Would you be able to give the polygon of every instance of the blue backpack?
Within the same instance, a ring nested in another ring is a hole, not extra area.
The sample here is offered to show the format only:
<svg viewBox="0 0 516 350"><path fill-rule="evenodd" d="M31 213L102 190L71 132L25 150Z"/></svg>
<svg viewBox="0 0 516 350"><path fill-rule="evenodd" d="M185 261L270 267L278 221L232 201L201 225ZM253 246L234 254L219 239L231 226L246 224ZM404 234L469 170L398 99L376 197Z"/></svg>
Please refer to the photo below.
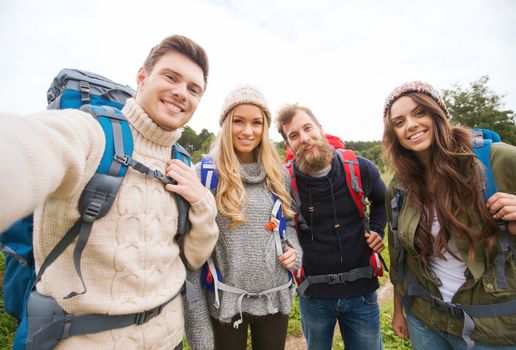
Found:
<svg viewBox="0 0 516 350"><path fill-rule="evenodd" d="M390 223L393 234L395 248L400 250L398 264L401 274L398 278L407 280L407 294L402 299L404 306L409 307L413 297L416 296L430 302L435 309L449 314L455 317L463 317L464 323L462 334L469 350L474 348L474 342L470 337L475 325L471 317L499 317L511 315L516 313L516 299L502 304L480 305L462 305L444 301L428 292L415 278L406 267L405 251L398 238L398 219L404 203L404 192L399 189L395 189L395 195L391 202L392 212L392 222ZM484 182L483 195L486 202L498 190L495 183L490 160L490 151L492 143L501 142L500 136L494 131L483 129L473 129L473 152L484 168ZM499 239L500 249L496 257L496 277L499 288L503 289L507 288L505 273L505 266L506 256L512 252L513 258L516 258L516 248L512 244L512 238L507 230L504 222L499 223L501 233Z"/></svg>
<svg viewBox="0 0 516 350"><path fill-rule="evenodd" d="M13 346L15 350L35 347L39 348L52 347L59 340L51 339L27 339L27 332L31 333L27 318L27 304L32 291L47 267L51 265L70 244L78 237L74 250L74 263L76 271L82 283L83 290L78 292L73 291L64 298L70 298L86 292L86 286L83 280L80 265L82 252L87 242L91 228L95 220L104 216L109 210L117 194L129 166L146 175L167 184L176 182L157 170L151 169L131 158L133 150L133 140L128 121L120 111L128 98L134 95L134 91L129 87L115 83L104 77L93 73L71 69L63 69L54 79L47 93L48 109L76 108L89 112L100 124L105 135L105 149L100 163L93 178L89 182L82 194L79 203L79 210L82 216L45 259L36 276L35 271L32 243L33 220L31 215L17 222L0 235L0 249L6 257L6 270L4 275L3 288L4 310L17 318L19 325ZM189 222L188 217L189 203L179 195L175 195L179 213L176 239L189 230ZM171 158L179 159L191 166L189 153L177 143L171 146Z"/></svg>

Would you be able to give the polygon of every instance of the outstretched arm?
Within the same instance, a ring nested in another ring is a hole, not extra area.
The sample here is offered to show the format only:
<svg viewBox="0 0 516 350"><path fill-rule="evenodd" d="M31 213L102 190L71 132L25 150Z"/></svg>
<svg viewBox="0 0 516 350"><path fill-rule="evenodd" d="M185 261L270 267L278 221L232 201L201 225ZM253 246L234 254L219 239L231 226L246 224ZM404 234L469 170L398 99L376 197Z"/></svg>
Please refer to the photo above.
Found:
<svg viewBox="0 0 516 350"><path fill-rule="evenodd" d="M0 233L17 220L31 213L51 195L60 198L64 198L79 190L93 176L102 156L105 143L102 130L98 122L88 114L81 110L48 110L29 116L0 115L0 157L1 161L0 184Z"/></svg>

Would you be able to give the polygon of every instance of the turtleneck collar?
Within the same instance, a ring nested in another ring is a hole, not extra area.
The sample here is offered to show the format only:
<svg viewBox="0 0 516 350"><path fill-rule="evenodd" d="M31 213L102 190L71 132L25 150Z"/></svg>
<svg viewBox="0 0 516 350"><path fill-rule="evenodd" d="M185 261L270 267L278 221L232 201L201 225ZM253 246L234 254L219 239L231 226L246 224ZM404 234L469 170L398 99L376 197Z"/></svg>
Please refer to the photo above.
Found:
<svg viewBox="0 0 516 350"><path fill-rule="evenodd" d="M251 183L260 183L265 179L266 175L265 171L262 165L257 162L250 163L244 164L240 163L239 165L240 173L244 182Z"/></svg>
<svg viewBox="0 0 516 350"><path fill-rule="evenodd" d="M177 129L172 131L165 130L155 123L152 119L137 103L133 98L127 100L122 112L126 117L131 125L145 138L154 143L164 146L169 146L176 142L181 135L181 130Z"/></svg>

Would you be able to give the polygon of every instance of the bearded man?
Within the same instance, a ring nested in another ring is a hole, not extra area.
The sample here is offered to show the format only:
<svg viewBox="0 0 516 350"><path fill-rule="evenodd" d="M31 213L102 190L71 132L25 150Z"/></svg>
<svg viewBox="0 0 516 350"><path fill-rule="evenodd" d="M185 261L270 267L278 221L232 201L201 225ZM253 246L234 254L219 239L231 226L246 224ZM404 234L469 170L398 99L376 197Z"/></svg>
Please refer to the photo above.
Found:
<svg viewBox="0 0 516 350"><path fill-rule="evenodd" d="M335 149L328 144L321 125L309 108L295 104L285 106L279 111L276 121L280 133L295 155L292 166L300 198L299 212L307 224L298 227L298 238L304 253L302 262L305 276L320 276L318 282L312 284L299 295L302 326L309 350L331 349L334 330L337 319L346 349L382 349L379 310L376 293L379 286L377 277L369 270L371 251L381 252L384 248L383 237L386 222L385 203L385 186L375 165L368 159L358 157L363 193L370 203L370 231L368 232L348 188L343 164Z"/></svg>

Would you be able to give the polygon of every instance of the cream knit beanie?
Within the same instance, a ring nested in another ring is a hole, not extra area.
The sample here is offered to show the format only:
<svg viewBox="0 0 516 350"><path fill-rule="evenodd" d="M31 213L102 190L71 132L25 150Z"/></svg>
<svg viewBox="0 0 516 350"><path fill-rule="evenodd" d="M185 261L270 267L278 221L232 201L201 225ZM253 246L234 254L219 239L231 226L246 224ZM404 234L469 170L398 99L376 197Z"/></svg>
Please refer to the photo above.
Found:
<svg viewBox="0 0 516 350"><path fill-rule="evenodd" d="M267 123L270 128L271 122L271 114L264 97L262 92L255 86L247 84L243 85L239 85L232 90L227 96L223 105L219 123L221 127L225 119L231 110L238 105L243 104L252 104L257 106L261 108L264 112L267 119Z"/></svg>

